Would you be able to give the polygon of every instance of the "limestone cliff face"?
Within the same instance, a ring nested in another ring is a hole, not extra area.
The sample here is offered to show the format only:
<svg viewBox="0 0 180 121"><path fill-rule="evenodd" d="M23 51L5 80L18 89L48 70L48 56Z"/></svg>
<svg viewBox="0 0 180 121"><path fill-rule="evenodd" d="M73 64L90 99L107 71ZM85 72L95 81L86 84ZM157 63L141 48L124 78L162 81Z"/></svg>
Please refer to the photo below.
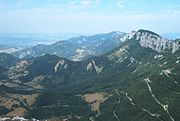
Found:
<svg viewBox="0 0 180 121"><path fill-rule="evenodd" d="M129 39L132 39L136 33L138 31L133 31L135 30L131 31L130 33L126 34L121 38L120 37L121 42L123 42Z"/></svg>
<svg viewBox="0 0 180 121"><path fill-rule="evenodd" d="M150 48L156 51L161 52L169 52L169 51L173 53L174 53L179 50L180 46L180 40L171 41L166 39L159 35L153 32L146 30L141 30L137 31L133 38L137 40L139 40L140 45L143 47Z"/></svg>

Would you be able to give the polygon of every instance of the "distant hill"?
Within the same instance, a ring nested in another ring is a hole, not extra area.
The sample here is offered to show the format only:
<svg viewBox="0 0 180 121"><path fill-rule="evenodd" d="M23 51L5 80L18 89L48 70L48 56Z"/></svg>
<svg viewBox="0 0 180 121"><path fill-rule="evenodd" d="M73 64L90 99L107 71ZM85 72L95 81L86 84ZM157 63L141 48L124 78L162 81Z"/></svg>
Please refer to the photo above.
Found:
<svg viewBox="0 0 180 121"><path fill-rule="evenodd" d="M62 41L57 42L51 45L43 45L43 44L35 46L31 48L24 49L14 53L12 54L15 55L17 57L23 58L29 56L38 57L36 56L41 56L48 53L49 54L54 54L60 57L63 57L74 61L78 61L83 60L89 58L93 56L98 56L102 54L104 54L110 51L119 46L121 42L121 38L125 35L125 33L119 32L113 32L105 34L100 34L89 36L81 36Z"/></svg>

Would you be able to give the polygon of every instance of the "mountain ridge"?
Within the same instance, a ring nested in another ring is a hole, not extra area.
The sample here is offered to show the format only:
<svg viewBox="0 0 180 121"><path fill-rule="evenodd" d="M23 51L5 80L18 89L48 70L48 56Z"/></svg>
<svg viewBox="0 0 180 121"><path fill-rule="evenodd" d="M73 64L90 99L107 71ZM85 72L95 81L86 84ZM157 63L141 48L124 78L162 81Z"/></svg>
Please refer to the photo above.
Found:
<svg viewBox="0 0 180 121"><path fill-rule="evenodd" d="M141 29L137 31L133 31L130 33L126 35L130 35L132 36L128 36L127 39L134 39L139 40L141 46L145 47L150 48L157 51L158 52L170 52L174 53L179 50L180 46L180 40L178 39L173 41L169 40L154 32L147 30Z"/></svg>
<svg viewBox="0 0 180 121"><path fill-rule="evenodd" d="M113 32L104 34L99 34L88 36L81 36L62 41L57 42L51 45L38 45L31 48L26 49L13 53L13 55L14 55L21 58L28 56L34 56L34 57L42 55L47 53L51 54L55 54L59 56L59 57L63 57L76 61L83 60L90 57L95 56L97 56L107 52L113 49L118 46L121 42L119 38L123 36L126 33L120 32Z"/></svg>
<svg viewBox="0 0 180 121"><path fill-rule="evenodd" d="M137 32L133 32L126 36L128 39L121 44L121 45L109 52L99 56L95 56L85 60L76 62L54 55L46 54L39 57L34 57L26 60L26 62L21 61L10 67L7 74L10 77L0 82L7 87L9 93L10 92L16 93L10 95L6 93L9 96L16 95L17 99L21 99L17 101L17 107L25 108L27 112L21 115L29 119L34 118L44 120L58 117L58 120L67 119L70 121L87 121L91 119L95 121L115 121L119 119L126 121L138 120L139 121L178 121L179 118L180 108L180 49L173 53L172 54L171 50L158 52L156 49L144 46L141 45ZM21 97L26 97L23 95L30 96L34 101L33 105L28 104L28 99L22 99ZM2 108L5 112L9 108L9 112L16 110L16 107L4 107ZM7 114L3 112L3 116L7 116ZM7 101L9 97L4 96ZM154 33L149 34L154 37ZM142 37L144 41L147 37ZM35 94L36 98L31 97ZM152 40L151 36L148 40ZM6 104L2 103L3 106Z"/></svg>

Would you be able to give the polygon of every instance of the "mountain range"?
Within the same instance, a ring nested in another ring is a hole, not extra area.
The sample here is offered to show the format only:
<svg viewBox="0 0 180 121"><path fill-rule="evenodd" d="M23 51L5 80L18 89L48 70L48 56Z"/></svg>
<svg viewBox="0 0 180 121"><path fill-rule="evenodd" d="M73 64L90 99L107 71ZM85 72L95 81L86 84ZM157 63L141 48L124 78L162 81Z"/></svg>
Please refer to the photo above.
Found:
<svg viewBox="0 0 180 121"><path fill-rule="evenodd" d="M121 42L121 37L122 37L127 34L126 33L120 32L113 32L105 34L100 34L89 36L81 36L73 38L71 38L67 40L62 40L50 45L39 45L24 49L13 53L16 57L22 58L27 57L34 57L41 56L47 53L50 54L54 54L60 57L63 57L74 61L78 61L83 60L89 58L93 56L97 56L108 52L119 46Z"/></svg>
<svg viewBox="0 0 180 121"><path fill-rule="evenodd" d="M180 67L180 40L171 41L151 31L141 29L127 34L118 32L85 37L74 38L67 41L61 41L47 47L44 45L40 45L20 51L13 54L17 57L4 53L0 53L0 62L5 63L0 65L0 71L4 75L0 77L0 114L3 118L8 117L12 118L18 116L28 119L35 119L55 121L67 120L70 121L140 121L178 121L180 118ZM80 57L74 50L81 48L87 53ZM80 43L76 45L70 46L72 42ZM21 53L25 53L23 57L27 58L19 58ZM59 49L58 53L53 53L56 51ZM68 55L68 51L72 53ZM96 54L91 54L92 52Z"/></svg>

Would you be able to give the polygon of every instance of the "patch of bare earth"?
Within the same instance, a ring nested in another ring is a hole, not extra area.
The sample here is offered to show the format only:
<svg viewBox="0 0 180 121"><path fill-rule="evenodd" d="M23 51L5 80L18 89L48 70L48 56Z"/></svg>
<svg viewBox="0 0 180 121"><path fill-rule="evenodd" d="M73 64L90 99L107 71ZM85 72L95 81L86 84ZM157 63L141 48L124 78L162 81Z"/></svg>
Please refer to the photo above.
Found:
<svg viewBox="0 0 180 121"><path fill-rule="evenodd" d="M14 99L17 99L23 101L24 99L29 106L30 106L35 103L36 97L37 99L38 94L25 95L17 94L7 94L8 96Z"/></svg>
<svg viewBox="0 0 180 121"><path fill-rule="evenodd" d="M117 50L113 53L107 56L109 60L113 60L115 58L119 58L123 56L125 53L126 55L126 50L128 47L126 44L125 46L121 48L118 50Z"/></svg>
<svg viewBox="0 0 180 121"><path fill-rule="evenodd" d="M9 109L11 109L13 105L19 105L19 102L16 100L14 100L6 96L2 95L1 97L0 95L0 105L4 106Z"/></svg>
<svg viewBox="0 0 180 121"><path fill-rule="evenodd" d="M19 116L24 116L25 112L26 114L26 109L21 107L19 107L15 109L14 110L7 114L5 115L8 116L12 117Z"/></svg>
<svg viewBox="0 0 180 121"><path fill-rule="evenodd" d="M29 106L33 105L35 102L38 95L38 94L25 95L17 94L9 94L9 93L4 95L0 95L0 105L4 106L10 110L13 110L7 114L5 115L11 117L20 116L24 116L25 112L26 114L26 109L22 107L21 108L21 103L23 102Z"/></svg>
<svg viewBox="0 0 180 121"><path fill-rule="evenodd" d="M84 100L91 105L91 110L95 112L97 111L99 113L95 116L99 116L100 112L100 109L99 108L102 103L109 98L110 95L108 93L102 92L97 92L95 93L91 93L83 95L81 95L82 99Z"/></svg>

